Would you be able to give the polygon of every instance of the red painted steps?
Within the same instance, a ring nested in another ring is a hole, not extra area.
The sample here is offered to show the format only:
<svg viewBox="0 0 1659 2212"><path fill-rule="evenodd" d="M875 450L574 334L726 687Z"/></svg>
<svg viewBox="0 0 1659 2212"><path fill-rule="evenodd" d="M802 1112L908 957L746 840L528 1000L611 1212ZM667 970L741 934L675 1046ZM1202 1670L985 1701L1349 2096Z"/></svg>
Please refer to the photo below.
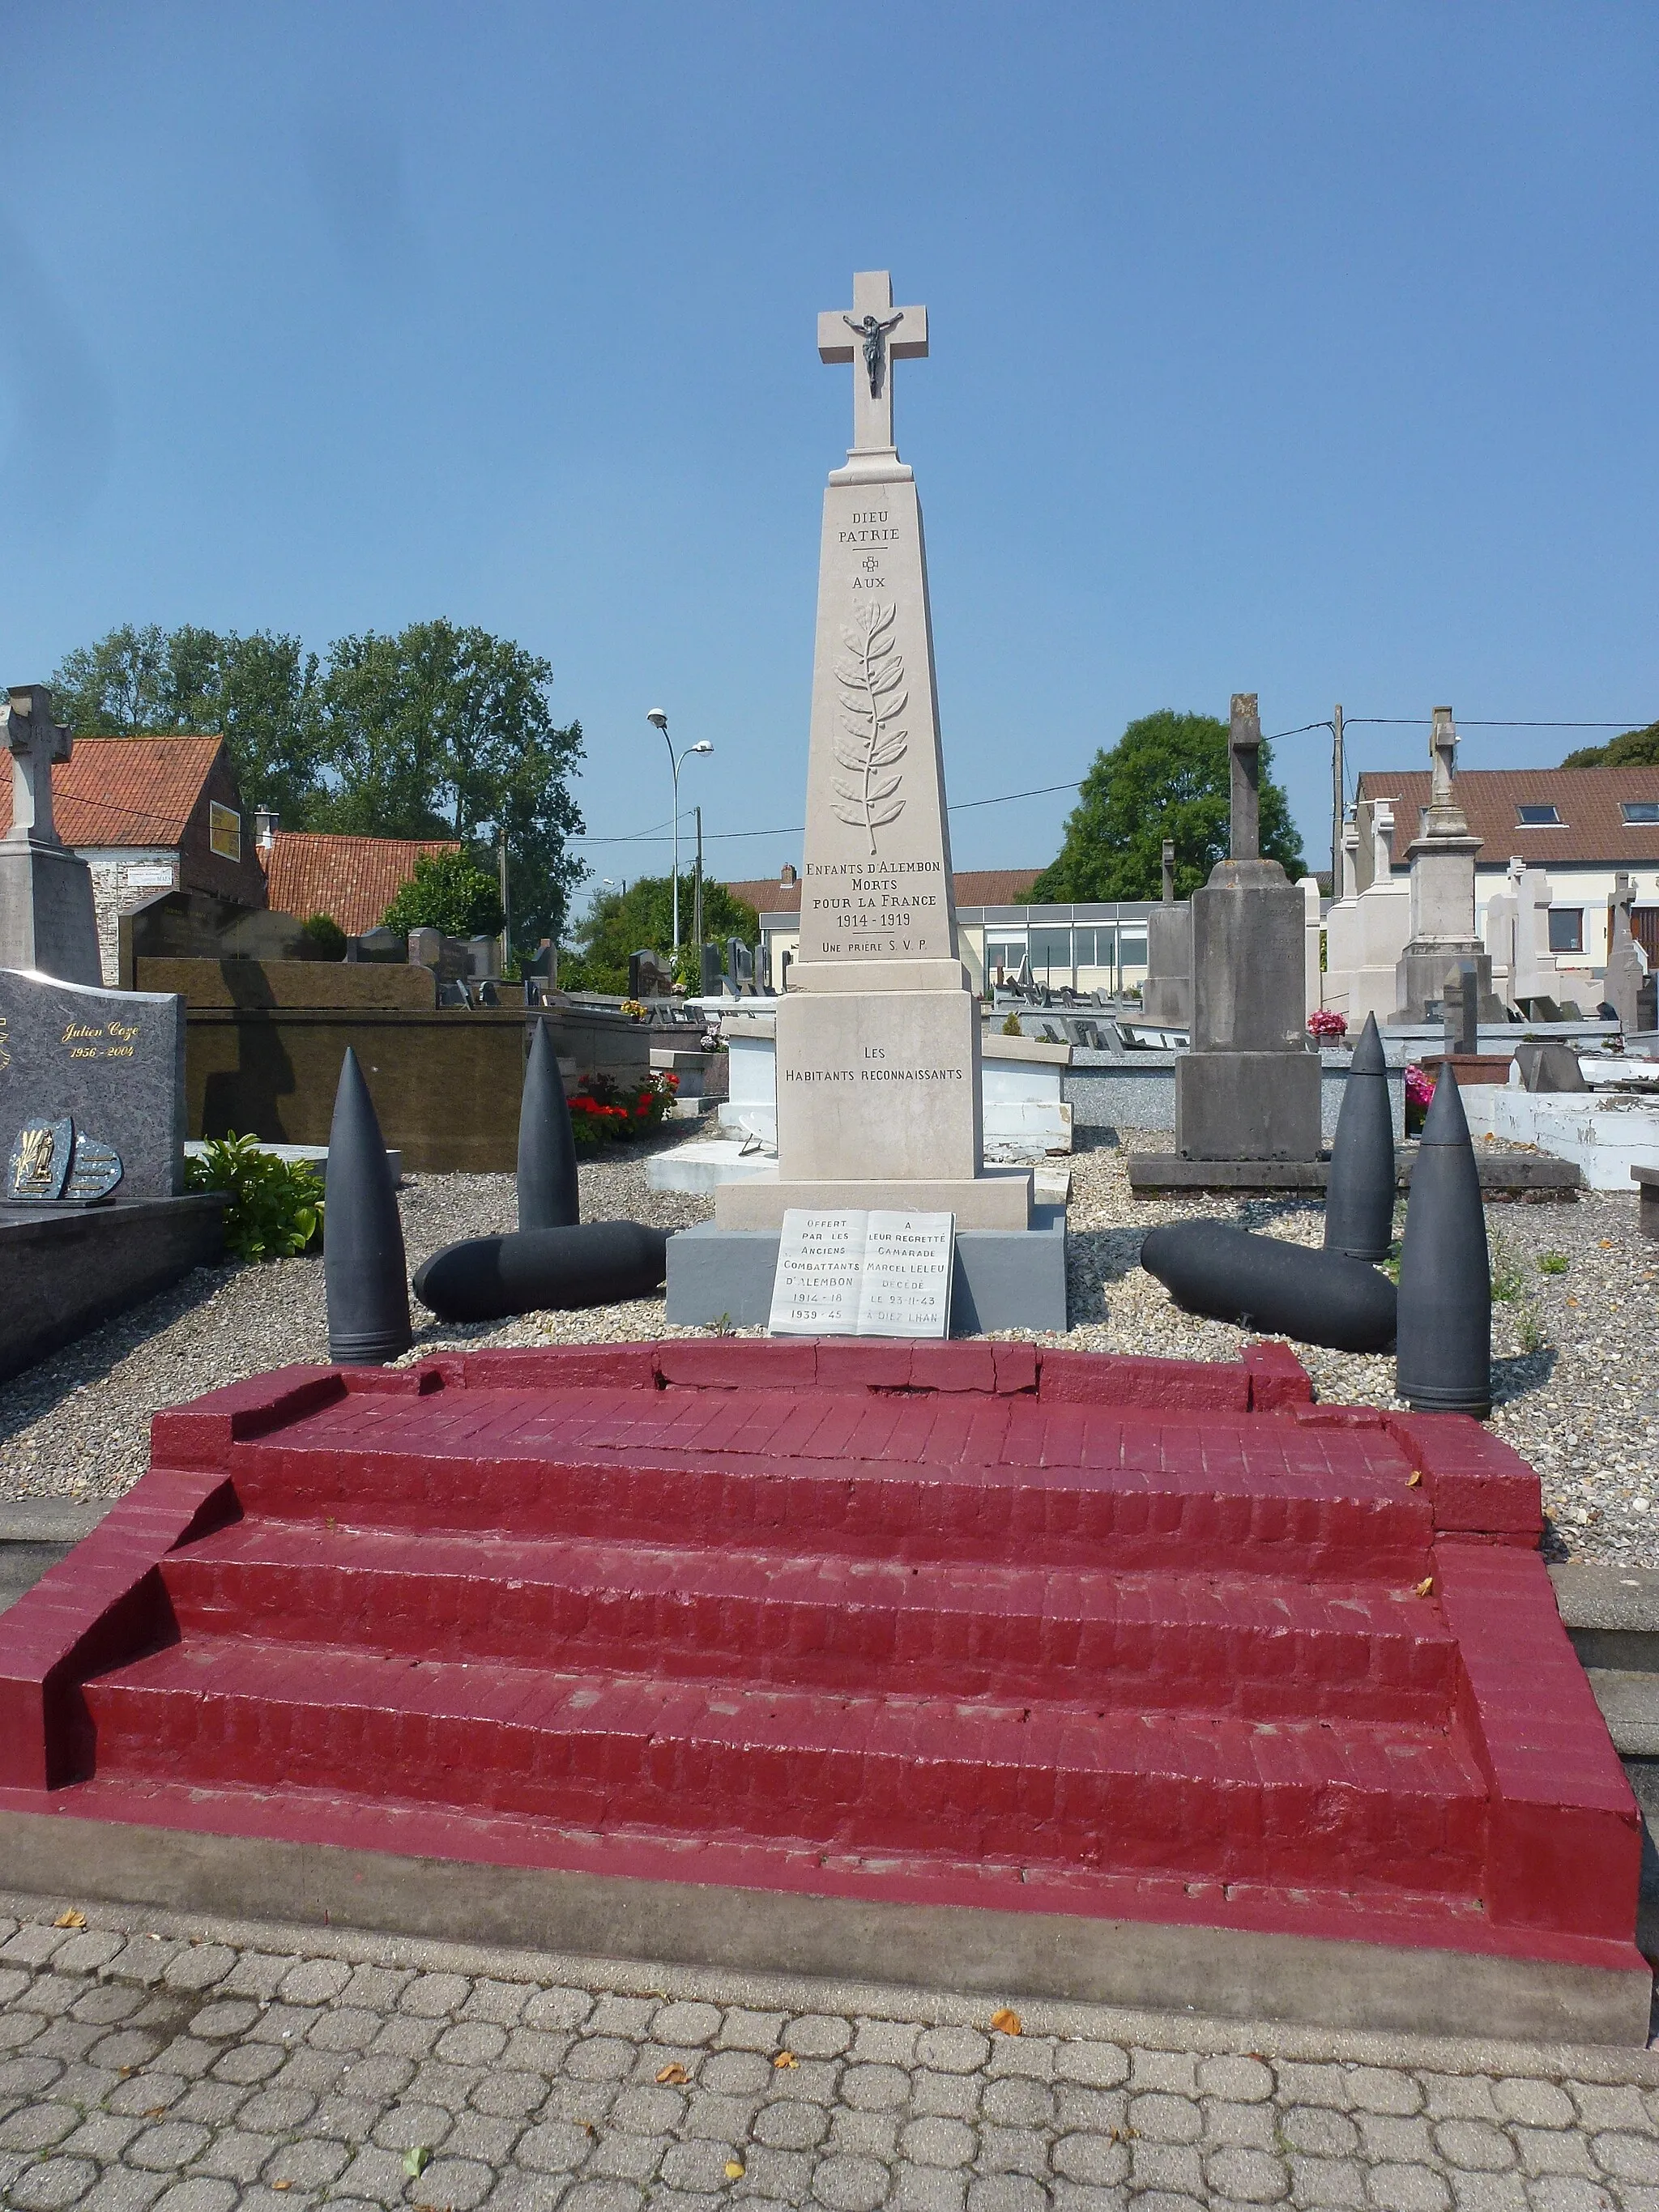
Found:
<svg viewBox="0 0 1659 2212"><path fill-rule="evenodd" d="M1213 1368L1048 1353L1030 1346L690 1343L443 1358L393 1374L291 1370L157 1417L151 1474L0 1626L0 1818L21 1804L317 1843L392 1837L388 1849L894 1900L965 1903L977 1869L1006 1910L1205 1920L1305 1933L1375 1935L1380 1899L1400 1939L1627 1966L1639 1843L1632 1806L1538 1563L1536 1477L1476 1424L1312 1406L1287 1354Z"/></svg>
<svg viewBox="0 0 1659 2212"><path fill-rule="evenodd" d="M101 1773L315 1787L577 1821L694 1833L724 1831L866 1850L991 1850L1059 1866L1153 1869L1194 1877L1293 1884L1328 1878L1336 1854L1349 1887L1395 1886L1477 1895L1485 1839L1486 1792L1473 1760L1445 1729L1327 1722L1252 1723L1215 1717L805 1691L503 1665L409 1660L240 1638L191 1640L88 1685Z"/></svg>
<svg viewBox="0 0 1659 2212"><path fill-rule="evenodd" d="M162 1576L183 1636L245 1634L440 1660L477 1659L696 1677L739 1674L754 1681L957 1697L1066 1695L1158 1710L1199 1705L1256 1717L1290 1713L1446 1723L1453 1694L1455 1646L1437 1613L1408 1586L1297 1583L1243 1573L1188 1575L730 1551L569 1540L550 1542L250 1519L216 1531L164 1561Z"/></svg>

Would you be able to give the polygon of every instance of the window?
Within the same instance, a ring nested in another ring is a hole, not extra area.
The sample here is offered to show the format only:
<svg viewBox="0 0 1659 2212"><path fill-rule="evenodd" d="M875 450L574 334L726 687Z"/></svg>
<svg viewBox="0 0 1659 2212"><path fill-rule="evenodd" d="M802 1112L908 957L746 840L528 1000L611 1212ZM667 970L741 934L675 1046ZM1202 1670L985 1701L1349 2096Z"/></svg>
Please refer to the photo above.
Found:
<svg viewBox="0 0 1659 2212"><path fill-rule="evenodd" d="M241 854L240 817L237 811L217 802L210 802L210 845L214 854L233 860L240 860Z"/></svg>
<svg viewBox="0 0 1659 2212"><path fill-rule="evenodd" d="M994 973L999 967L1010 975L1018 970L1024 956L1026 948L1024 935L1015 936L1004 933L994 936L988 935L986 945L986 963L988 973Z"/></svg>
<svg viewBox="0 0 1659 2212"><path fill-rule="evenodd" d="M1659 800L1649 801L1628 801L1622 804L1621 811L1625 823L1631 826L1659 824Z"/></svg>
<svg viewBox="0 0 1659 2212"><path fill-rule="evenodd" d="M1517 826L1524 828L1534 828L1563 826L1557 806L1553 804L1516 805Z"/></svg>
<svg viewBox="0 0 1659 2212"><path fill-rule="evenodd" d="M1030 933L1030 956L1033 974L1042 974L1051 979L1058 973L1069 981L1072 971L1072 934L1069 927L1034 927Z"/></svg>
<svg viewBox="0 0 1659 2212"><path fill-rule="evenodd" d="M1096 926L1077 926L1073 933L1076 963L1079 969L1095 968L1110 970L1115 966L1115 925L1107 924Z"/></svg>
<svg viewBox="0 0 1659 2212"><path fill-rule="evenodd" d="M1122 969L1146 969L1148 958L1147 933L1145 926L1125 925L1121 931L1120 944L1120 955Z"/></svg>
<svg viewBox="0 0 1659 2212"><path fill-rule="evenodd" d="M1549 945L1552 953L1583 951L1583 909L1566 909L1552 907L1549 912Z"/></svg>

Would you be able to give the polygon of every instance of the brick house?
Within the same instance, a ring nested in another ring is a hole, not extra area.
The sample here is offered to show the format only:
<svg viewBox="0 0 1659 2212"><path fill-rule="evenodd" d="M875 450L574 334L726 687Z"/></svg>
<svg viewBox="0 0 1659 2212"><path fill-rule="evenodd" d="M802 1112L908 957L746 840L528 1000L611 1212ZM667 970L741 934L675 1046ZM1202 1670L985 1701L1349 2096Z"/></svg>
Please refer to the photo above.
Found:
<svg viewBox="0 0 1659 2212"><path fill-rule="evenodd" d="M1476 856L1477 930L1491 894L1503 885L1510 857L1517 855L1546 871L1551 889L1551 945L1562 969L1579 971L1585 988L1603 969L1607 952L1608 904L1619 872L1631 875L1637 892L1632 926L1651 964L1659 965L1659 767L1633 766L1564 769L1459 770L1455 790L1473 834L1482 841ZM1389 850L1395 875L1409 872L1408 849L1429 802L1430 771L1366 771L1358 777L1360 890L1370 882L1372 810L1380 800L1391 801L1395 826Z"/></svg>
<svg viewBox="0 0 1659 2212"><path fill-rule="evenodd" d="M257 908L267 905L265 878L223 740L213 735L76 738L70 760L53 769L53 811L58 836L90 865L103 979L111 986L118 982L118 918L123 908L167 888L198 890ZM11 826L11 779L0 779L0 836Z"/></svg>

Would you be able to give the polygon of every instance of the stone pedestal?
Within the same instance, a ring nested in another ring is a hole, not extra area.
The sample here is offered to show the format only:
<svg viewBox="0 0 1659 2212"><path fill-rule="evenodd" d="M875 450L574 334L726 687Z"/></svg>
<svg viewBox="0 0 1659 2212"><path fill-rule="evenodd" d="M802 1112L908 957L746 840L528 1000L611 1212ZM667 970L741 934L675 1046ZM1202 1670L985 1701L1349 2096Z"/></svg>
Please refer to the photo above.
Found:
<svg viewBox="0 0 1659 2212"><path fill-rule="evenodd" d="M0 967L34 970L66 981L96 987L102 978L90 869L83 860L61 845L7 838L0 842Z"/></svg>
<svg viewBox="0 0 1659 2212"><path fill-rule="evenodd" d="M1148 972L1142 995L1142 1012L1146 1021L1167 1027L1187 1028L1193 1019L1192 914L1189 902L1154 906L1148 915Z"/></svg>
<svg viewBox="0 0 1659 2212"><path fill-rule="evenodd" d="M1193 898L1194 1013L1191 1050L1176 1065L1175 1149L1182 1157L1200 1160L1315 1160L1321 1146L1321 1062L1307 1043L1303 1012L1304 988L1304 896L1275 861L1243 860L1221 862Z"/></svg>

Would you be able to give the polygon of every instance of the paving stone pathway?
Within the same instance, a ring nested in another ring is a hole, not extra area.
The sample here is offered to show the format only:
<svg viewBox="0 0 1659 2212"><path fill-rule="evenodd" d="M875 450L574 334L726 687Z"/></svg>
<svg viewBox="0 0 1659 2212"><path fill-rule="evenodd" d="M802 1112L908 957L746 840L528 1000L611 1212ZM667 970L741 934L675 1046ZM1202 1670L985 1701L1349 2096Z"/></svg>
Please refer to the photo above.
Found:
<svg viewBox="0 0 1659 2212"><path fill-rule="evenodd" d="M25 2212L267 2212L428 2206L456 2212L690 2212L748 2200L860 2212L1165 2212L1275 2203L1418 2212L1659 2212L1659 2053L1450 2043L1201 2021L1032 2001L999 2031L997 2000L601 1963L324 1930L190 1921L147 1911L0 1899L0 2202Z"/></svg>

